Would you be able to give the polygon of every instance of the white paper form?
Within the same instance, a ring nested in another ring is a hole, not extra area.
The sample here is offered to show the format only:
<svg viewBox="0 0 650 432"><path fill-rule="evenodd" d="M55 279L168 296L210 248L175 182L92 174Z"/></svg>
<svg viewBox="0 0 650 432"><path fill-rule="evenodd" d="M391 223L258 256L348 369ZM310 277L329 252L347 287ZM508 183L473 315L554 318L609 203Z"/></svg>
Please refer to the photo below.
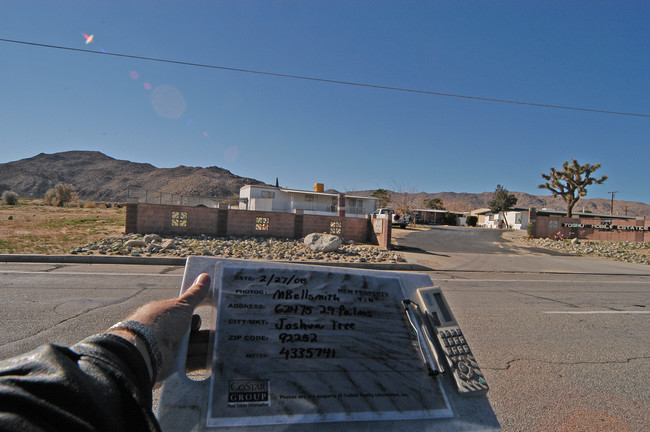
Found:
<svg viewBox="0 0 650 432"><path fill-rule="evenodd" d="M428 375L416 345L401 303L404 297L400 278L374 275L369 272L349 272L331 269L315 270L292 266L261 268L220 263L215 270L219 293L215 297L217 314L207 420L207 427L264 425L296 423L443 418L454 417L439 380Z"/></svg>

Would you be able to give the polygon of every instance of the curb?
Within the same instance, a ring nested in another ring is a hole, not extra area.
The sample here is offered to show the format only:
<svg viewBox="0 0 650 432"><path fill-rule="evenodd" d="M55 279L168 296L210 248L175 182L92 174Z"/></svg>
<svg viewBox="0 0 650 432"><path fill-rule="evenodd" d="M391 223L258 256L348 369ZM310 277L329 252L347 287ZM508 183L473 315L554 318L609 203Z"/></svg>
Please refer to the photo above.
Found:
<svg viewBox="0 0 650 432"><path fill-rule="evenodd" d="M184 266L186 262L186 258L161 257L142 257L120 256L94 255L38 255L16 254L5 254L0 256L0 263L18 262L29 263L100 264L126 264ZM431 269L418 264L376 263L323 262L299 261L274 261L276 262L341 267L382 270L417 271L430 271Z"/></svg>

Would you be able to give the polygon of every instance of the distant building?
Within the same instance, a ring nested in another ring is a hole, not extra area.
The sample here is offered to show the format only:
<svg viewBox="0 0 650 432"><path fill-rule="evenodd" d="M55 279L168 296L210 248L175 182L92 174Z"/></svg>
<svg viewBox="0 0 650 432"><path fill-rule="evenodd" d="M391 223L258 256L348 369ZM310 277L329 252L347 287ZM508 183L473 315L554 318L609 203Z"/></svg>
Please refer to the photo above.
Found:
<svg viewBox="0 0 650 432"><path fill-rule="evenodd" d="M271 186L255 185L247 185L240 188L239 201L239 209L262 211L272 211L293 213L297 210L301 210L306 214L330 216L335 216L339 214L339 198L344 197L345 216L365 218L367 214L372 214L375 209L377 199L372 197L365 197L323 192L322 184L317 184L316 191L297 190Z"/></svg>
<svg viewBox="0 0 650 432"><path fill-rule="evenodd" d="M492 228L504 228L509 227L510 229L523 230L527 229L527 225L530 220L530 208L521 208L515 207L503 213L495 214L488 209L480 209L474 210L470 213L479 217L477 226ZM544 209L535 210L535 214L539 216L556 216L561 217L566 215L566 210L561 210L542 208ZM609 218L614 217L611 215L580 212L573 212L573 217L594 217ZM617 216L614 218L623 219L635 219L635 216ZM508 222L506 226L504 220Z"/></svg>
<svg viewBox="0 0 650 432"><path fill-rule="evenodd" d="M505 212L496 214L490 211L490 209L478 209L471 212L471 214L477 216L478 218L477 226L491 228L504 228L508 227L511 229L521 230L526 228L529 221L529 208L517 208L515 207Z"/></svg>
<svg viewBox="0 0 650 432"><path fill-rule="evenodd" d="M421 224L445 224L445 213L451 213L456 215L456 225L461 226L465 226L468 214L467 212L458 212L446 210L432 209L416 209L412 211L415 218L415 222Z"/></svg>

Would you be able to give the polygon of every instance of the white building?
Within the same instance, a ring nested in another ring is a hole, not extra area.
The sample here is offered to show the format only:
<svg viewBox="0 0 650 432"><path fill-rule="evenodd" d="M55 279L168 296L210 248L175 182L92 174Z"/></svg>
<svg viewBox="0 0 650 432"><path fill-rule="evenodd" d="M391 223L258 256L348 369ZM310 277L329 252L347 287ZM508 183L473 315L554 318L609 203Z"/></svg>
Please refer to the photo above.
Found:
<svg viewBox="0 0 650 432"><path fill-rule="evenodd" d="M293 212L297 210L303 210L305 214L309 214L329 216L336 216L338 212L338 194L313 191L295 190L271 186L255 185L247 185L240 188L239 209L263 211ZM345 213L347 217L358 217L365 218L367 214L371 214L375 211L376 198L345 195Z"/></svg>
<svg viewBox="0 0 650 432"><path fill-rule="evenodd" d="M505 212L494 215L489 209L474 211L471 213L479 217L478 226L490 228L504 228L509 227L510 229L521 230L526 230L528 222L529 209L525 208L513 208Z"/></svg>

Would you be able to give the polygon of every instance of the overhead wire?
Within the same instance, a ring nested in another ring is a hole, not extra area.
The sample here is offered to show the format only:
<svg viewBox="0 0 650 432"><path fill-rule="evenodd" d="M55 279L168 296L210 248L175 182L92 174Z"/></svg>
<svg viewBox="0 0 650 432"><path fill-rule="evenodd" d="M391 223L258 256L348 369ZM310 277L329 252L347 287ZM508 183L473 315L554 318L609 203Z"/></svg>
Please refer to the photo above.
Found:
<svg viewBox="0 0 650 432"><path fill-rule="evenodd" d="M339 80L291 74L280 73L198 63L176 60L109 52L47 44L0 38L0 42L2 42L69 51L109 56L139 60L163 63L244 73L303 80L376 89L455 98L509 104L556 109L615 115L641 117L650 118L650 114L625 112L586 108L511 100L464 95L398 87Z"/></svg>

